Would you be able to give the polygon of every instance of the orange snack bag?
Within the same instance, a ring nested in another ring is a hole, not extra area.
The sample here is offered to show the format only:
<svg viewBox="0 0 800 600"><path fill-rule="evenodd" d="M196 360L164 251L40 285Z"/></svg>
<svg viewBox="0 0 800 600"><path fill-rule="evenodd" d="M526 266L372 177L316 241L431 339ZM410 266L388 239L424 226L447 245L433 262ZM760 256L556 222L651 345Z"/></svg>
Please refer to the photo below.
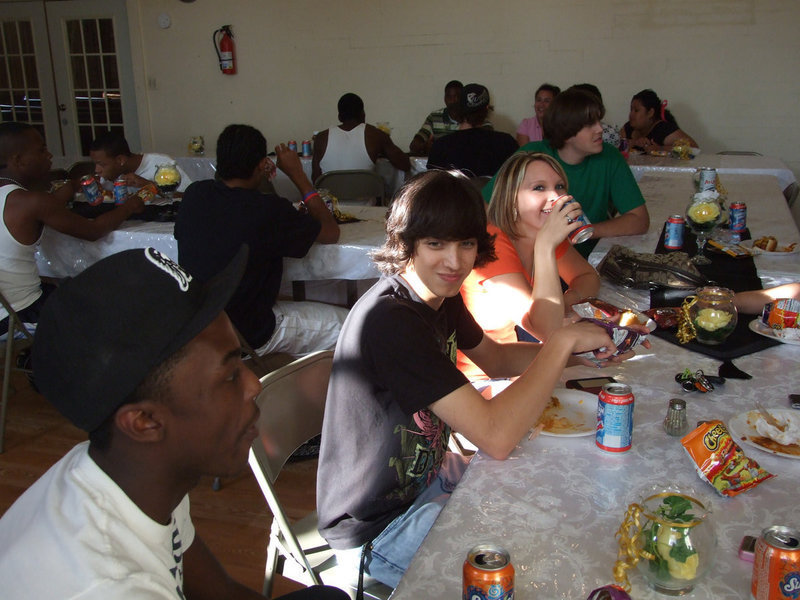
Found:
<svg viewBox="0 0 800 600"><path fill-rule="evenodd" d="M734 496L751 488L774 476L762 468L755 460L748 458L734 441L724 424L717 419L701 425L682 438L682 444L695 463L699 476L711 484L721 496Z"/></svg>

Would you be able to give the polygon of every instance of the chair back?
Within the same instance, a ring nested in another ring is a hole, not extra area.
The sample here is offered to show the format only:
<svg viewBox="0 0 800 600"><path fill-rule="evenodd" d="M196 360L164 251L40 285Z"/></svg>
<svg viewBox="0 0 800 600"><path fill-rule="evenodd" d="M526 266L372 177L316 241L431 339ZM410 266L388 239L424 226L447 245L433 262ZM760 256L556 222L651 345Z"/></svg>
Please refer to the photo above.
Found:
<svg viewBox="0 0 800 600"><path fill-rule="evenodd" d="M368 170L341 170L339 171L330 171L319 176L314 184L317 189L323 188L327 189L343 204L371 204L373 197L378 205L383 205L385 196L385 183L382 177L374 171Z"/></svg>
<svg viewBox="0 0 800 600"><path fill-rule="evenodd" d="M321 433L327 390L332 364L333 351L320 351L303 357L262 377L262 390L256 401L261 411L258 424L259 436L252 445L252 453L270 482L274 482L286 462L293 452L310 439Z"/></svg>

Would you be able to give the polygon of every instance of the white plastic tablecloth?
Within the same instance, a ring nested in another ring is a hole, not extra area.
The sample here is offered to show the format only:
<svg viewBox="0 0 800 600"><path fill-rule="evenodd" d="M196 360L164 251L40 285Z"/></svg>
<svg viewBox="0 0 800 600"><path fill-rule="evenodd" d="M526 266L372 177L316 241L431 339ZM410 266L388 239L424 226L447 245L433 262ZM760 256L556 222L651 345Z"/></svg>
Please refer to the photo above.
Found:
<svg viewBox="0 0 800 600"><path fill-rule="evenodd" d="M347 279L358 280L379 277L378 272L368 255L370 251L381 246L385 237L384 221L386 209L381 207L343 206L342 210L352 214L363 220L359 222L340 225L340 238L337 244L314 244L308 254L302 259L284 259L284 281L302 281L336 279ZM177 244L173 234L174 223L126 221L119 229L94 242L79 240L46 227L36 254L37 262L41 276L60 278L76 275L95 262L106 256L126 249L151 246L176 261L178 257Z"/></svg>

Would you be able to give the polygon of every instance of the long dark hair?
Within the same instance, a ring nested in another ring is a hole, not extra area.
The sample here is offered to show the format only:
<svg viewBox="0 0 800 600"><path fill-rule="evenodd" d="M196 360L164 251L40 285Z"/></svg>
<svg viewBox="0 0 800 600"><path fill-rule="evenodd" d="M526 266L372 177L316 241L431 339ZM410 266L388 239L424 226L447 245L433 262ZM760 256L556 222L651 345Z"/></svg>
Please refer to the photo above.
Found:
<svg viewBox="0 0 800 600"><path fill-rule="evenodd" d="M661 120L671 123L677 126L677 121L671 112L665 109L662 117L661 106L662 101L652 89L645 89L633 96L632 100L637 100L642 104L646 111L654 110L656 121Z"/></svg>

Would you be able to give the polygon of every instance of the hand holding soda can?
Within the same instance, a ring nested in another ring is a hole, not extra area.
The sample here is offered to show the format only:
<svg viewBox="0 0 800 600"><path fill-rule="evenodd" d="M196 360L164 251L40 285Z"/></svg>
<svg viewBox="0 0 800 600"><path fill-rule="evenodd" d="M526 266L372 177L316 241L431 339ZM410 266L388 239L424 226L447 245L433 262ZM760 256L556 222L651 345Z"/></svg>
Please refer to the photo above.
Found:
<svg viewBox="0 0 800 600"><path fill-rule="evenodd" d="M571 231L567 236L571 243L575 245L590 239L593 233L593 228L590 222L582 211L574 218L565 213L564 217L569 225L576 222L580 223L579 227ZM554 205L563 198L567 198L563 202L561 210L573 203L578 203L575 199L570 196L561 196L549 203L549 208L541 210L547 214L552 213Z"/></svg>

